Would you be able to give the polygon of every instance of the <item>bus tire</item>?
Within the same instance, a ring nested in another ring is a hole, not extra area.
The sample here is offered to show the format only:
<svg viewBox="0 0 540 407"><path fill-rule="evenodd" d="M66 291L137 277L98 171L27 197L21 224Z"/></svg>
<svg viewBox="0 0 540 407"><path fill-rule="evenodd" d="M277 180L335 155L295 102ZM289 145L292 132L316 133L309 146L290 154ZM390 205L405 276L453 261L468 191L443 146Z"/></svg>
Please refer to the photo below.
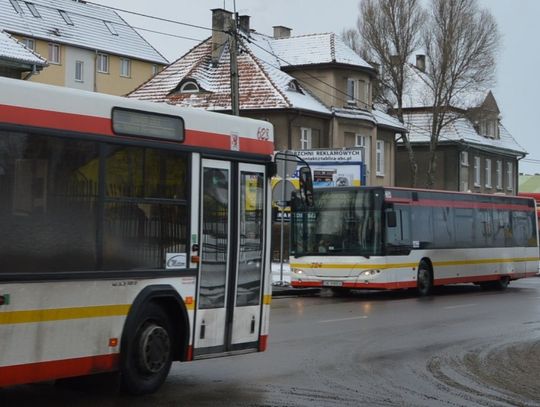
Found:
<svg viewBox="0 0 540 407"><path fill-rule="evenodd" d="M172 362L172 346L173 342L171 321L165 310L154 302L146 303L137 318L134 331L127 335L127 343L123 344L120 366L121 386L122 390L130 394L139 395L153 393L163 384L170 370Z"/></svg>
<svg viewBox="0 0 540 407"><path fill-rule="evenodd" d="M508 276L504 276L500 278L500 279L493 282L493 288L496 290L502 291L506 289L508 286L510 281L510 277Z"/></svg>
<svg viewBox="0 0 540 407"><path fill-rule="evenodd" d="M430 266L425 261L421 261L418 268L417 279L417 291L420 297L424 297L430 295L432 291L433 287L433 275Z"/></svg>

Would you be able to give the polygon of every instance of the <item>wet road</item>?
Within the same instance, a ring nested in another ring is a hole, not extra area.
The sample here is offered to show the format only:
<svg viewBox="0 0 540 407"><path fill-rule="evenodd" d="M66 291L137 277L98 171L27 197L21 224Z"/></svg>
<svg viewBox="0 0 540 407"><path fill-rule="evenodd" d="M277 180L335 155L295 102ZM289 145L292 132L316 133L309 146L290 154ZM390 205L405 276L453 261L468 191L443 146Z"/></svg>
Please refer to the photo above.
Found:
<svg viewBox="0 0 540 407"><path fill-rule="evenodd" d="M462 406L540 406L540 277L513 282L505 292L485 292L471 285L444 287L433 297L421 300L408 292L358 292L343 298L336 298L324 292L317 296L293 298L275 298L272 303L271 332L268 352L263 353L174 365L166 384L157 394L136 398L118 395L112 385L99 387L92 385L82 389L67 388L48 384L32 385L0 390L0 406L135 406Z"/></svg>

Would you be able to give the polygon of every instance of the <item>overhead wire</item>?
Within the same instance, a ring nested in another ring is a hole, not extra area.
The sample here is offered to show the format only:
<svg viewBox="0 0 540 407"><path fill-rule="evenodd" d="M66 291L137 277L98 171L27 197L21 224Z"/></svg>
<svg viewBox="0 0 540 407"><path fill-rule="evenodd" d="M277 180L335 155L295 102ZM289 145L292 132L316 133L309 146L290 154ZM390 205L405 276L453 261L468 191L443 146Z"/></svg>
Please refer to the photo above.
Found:
<svg viewBox="0 0 540 407"><path fill-rule="evenodd" d="M218 30L208 27L165 18L141 13L117 7L87 1L87 4L91 4L97 6L107 8L115 11L147 18L169 23L210 31L227 32L223 30ZM309 83L310 87L328 96L335 98L346 106L348 105L350 101L365 103L365 102L334 86L305 70L300 70L303 74L320 83L341 95L347 96L347 99L341 98L335 94ZM127 26L136 29L157 34L183 39L199 42L205 41L198 39L174 34L162 31L154 30L115 22L115 24ZM292 63L266 49L255 42L245 35L241 35L242 38L251 44L265 52L288 66L294 66ZM281 70L283 66L278 66L259 57L256 57L262 62L276 69ZM540 159L524 158L520 161L540 165ZM415 128L424 132L429 130L409 122L406 126ZM83 14L70 11L70 14L80 15L86 18L100 19ZM307 85L309 81L299 78L293 78L302 84ZM460 141L441 135L438 137L450 141ZM42 7L55 8L53 7L39 4Z"/></svg>

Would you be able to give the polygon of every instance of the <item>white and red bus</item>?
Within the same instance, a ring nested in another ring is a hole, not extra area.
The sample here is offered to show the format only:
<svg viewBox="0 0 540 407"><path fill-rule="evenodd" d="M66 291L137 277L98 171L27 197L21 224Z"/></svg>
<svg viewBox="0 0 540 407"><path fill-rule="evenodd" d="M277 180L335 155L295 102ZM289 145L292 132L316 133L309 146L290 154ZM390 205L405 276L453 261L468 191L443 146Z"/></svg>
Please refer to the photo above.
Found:
<svg viewBox="0 0 540 407"><path fill-rule="evenodd" d="M270 178L273 174L273 127L266 122L209 112L9 79L0 77L0 315L0 387L119 370L123 389L136 394L153 392L164 382L173 361L184 361L266 350L271 296L270 265Z"/></svg>
<svg viewBox="0 0 540 407"><path fill-rule="evenodd" d="M301 206L292 213L291 234L291 284L295 287L330 287L336 291L355 289L390 289L417 288L420 295L428 295L434 286L461 283L474 283L486 288L504 289L511 280L533 276L538 273L538 233L535 201L531 198L426 190L373 187L315 189L314 207L305 209Z"/></svg>

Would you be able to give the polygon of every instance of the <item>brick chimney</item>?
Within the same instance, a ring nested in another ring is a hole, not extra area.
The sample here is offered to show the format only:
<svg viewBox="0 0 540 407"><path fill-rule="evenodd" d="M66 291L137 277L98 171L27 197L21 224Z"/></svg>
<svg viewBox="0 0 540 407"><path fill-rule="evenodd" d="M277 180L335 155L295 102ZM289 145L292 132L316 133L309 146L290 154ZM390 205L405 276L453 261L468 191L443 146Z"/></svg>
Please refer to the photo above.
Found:
<svg viewBox="0 0 540 407"><path fill-rule="evenodd" d="M222 31L226 31L230 28L232 20L232 12L222 9L212 9L212 30L213 28L212 37L212 64L217 65L223 51L224 47L227 43L229 37L227 33Z"/></svg>
<svg viewBox="0 0 540 407"><path fill-rule="evenodd" d="M274 36L273 34L274 39L281 39L288 38L292 35L291 34L292 29L284 26L273 26L273 28Z"/></svg>
<svg viewBox="0 0 540 407"><path fill-rule="evenodd" d="M420 71L425 72L426 68L426 56L422 54L417 54L416 57L416 66Z"/></svg>
<svg viewBox="0 0 540 407"><path fill-rule="evenodd" d="M250 32L250 16L246 15L241 15L243 16L239 16L239 28L249 35Z"/></svg>

